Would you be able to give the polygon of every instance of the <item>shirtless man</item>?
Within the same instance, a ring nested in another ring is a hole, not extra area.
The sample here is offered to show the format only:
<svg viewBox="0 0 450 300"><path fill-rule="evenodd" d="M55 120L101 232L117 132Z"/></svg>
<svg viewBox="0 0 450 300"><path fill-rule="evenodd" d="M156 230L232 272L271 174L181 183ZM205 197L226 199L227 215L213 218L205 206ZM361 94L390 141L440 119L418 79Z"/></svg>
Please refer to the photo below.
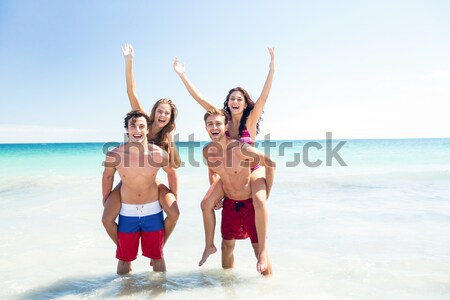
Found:
<svg viewBox="0 0 450 300"><path fill-rule="evenodd" d="M205 198L211 197L216 201L225 197L223 204L221 229L222 237L222 267L226 269L234 267L234 254L235 240L250 238L257 260L257 271L264 275L272 275L272 269L267 252L266 241L268 214L265 200L252 202L252 194L259 193L269 193L273 183L275 167L275 163L260 151L248 144L226 137L225 133L229 115L223 110L213 110L207 112L204 117L206 129L212 141L203 148L203 155L207 161L209 170L220 175L220 179L216 179L206 194ZM250 165L253 161L266 167L267 190L251 191L251 172ZM207 218L215 218L213 211L203 213L204 222L212 222ZM204 256L205 261L210 254L215 253L215 247L211 249L205 249Z"/></svg>
<svg viewBox="0 0 450 300"><path fill-rule="evenodd" d="M164 222L162 209L158 197L158 188L155 180L157 173L161 167L168 173L175 171L170 165L167 153L154 144L148 144L147 138L149 118L146 114L139 111L131 111L125 118L125 127L129 138L128 142L108 152L105 160L102 184L103 202L107 199L112 190L115 172L119 172L122 182L122 186L120 190L122 203L119 215L118 230L118 238L116 256L119 260L117 268L117 274L125 274L131 272L131 261L135 260L138 254L139 240L141 240L143 256L149 257L154 271L165 272L166 268L163 256L164 234Z"/></svg>

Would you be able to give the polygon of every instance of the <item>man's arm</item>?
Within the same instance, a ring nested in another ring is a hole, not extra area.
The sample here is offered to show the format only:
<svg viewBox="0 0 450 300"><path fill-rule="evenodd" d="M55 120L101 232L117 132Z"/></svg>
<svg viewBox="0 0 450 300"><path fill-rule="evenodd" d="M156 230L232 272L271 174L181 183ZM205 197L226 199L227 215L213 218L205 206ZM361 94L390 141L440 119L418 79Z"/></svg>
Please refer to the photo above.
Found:
<svg viewBox="0 0 450 300"><path fill-rule="evenodd" d="M210 185L211 185L216 181L220 179L220 175L211 168L217 166L217 162L212 162L211 163L210 158L214 158L218 156L218 154L216 153L212 153L209 151L211 147L215 147L213 143L208 143L208 144L204 146L203 151L202 149L204 161L206 161L208 168L208 177Z"/></svg>
<svg viewBox="0 0 450 300"><path fill-rule="evenodd" d="M274 161L269 157L259 150L254 147L244 143L241 148L243 150L240 152L244 159L249 160L265 167L266 174L265 178L267 187L267 196L268 198L273 184L274 179L274 175L276 166Z"/></svg>
<svg viewBox="0 0 450 300"><path fill-rule="evenodd" d="M102 204L104 205L106 200L111 192L112 190L114 179L114 175L116 171L115 167L113 164L114 160L113 156L108 153L105 159L104 166L104 170L102 178Z"/></svg>
<svg viewBox="0 0 450 300"><path fill-rule="evenodd" d="M208 174L210 185L212 185L216 180L220 179L220 176L210 168L208 168Z"/></svg>
<svg viewBox="0 0 450 300"><path fill-rule="evenodd" d="M124 56L126 67L126 80L127 92L130 103L132 110L138 110L144 113L145 112L138 98L135 88L135 84L133 68L133 60L134 50L131 44L126 44L122 47L122 51Z"/></svg>

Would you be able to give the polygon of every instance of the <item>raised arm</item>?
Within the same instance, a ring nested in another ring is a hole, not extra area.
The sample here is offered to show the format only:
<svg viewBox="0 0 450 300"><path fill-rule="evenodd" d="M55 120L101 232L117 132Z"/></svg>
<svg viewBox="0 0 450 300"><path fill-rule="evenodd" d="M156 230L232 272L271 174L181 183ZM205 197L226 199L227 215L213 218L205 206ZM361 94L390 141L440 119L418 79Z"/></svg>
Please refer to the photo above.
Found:
<svg viewBox="0 0 450 300"><path fill-rule="evenodd" d="M274 161L269 157L259 150L254 147L244 143L241 148L242 150L241 154L243 157L243 159L247 159L253 162L257 162L260 166L261 165L265 167L267 191L267 196L268 198L273 184L276 165Z"/></svg>
<svg viewBox="0 0 450 300"><path fill-rule="evenodd" d="M122 51L124 56L126 69L126 78L127 92L130 103L132 110L137 110L142 111L144 114L145 112L139 100L135 90L135 83L133 69L133 60L134 50L131 44L126 44L122 46Z"/></svg>
<svg viewBox="0 0 450 300"><path fill-rule="evenodd" d="M185 64L180 64L178 60L178 58L175 58L173 63L173 67L175 71L181 79L186 88L192 97L207 111L209 111L215 109L219 109L207 100L202 94L192 83L188 78L186 74L186 71Z"/></svg>
<svg viewBox="0 0 450 300"><path fill-rule="evenodd" d="M105 159L104 166L104 170L102 178L102 204L104 205L106 200L111 192L112 190L113 183L114 179L114 175L116 170L114 166L114 157L108 153Z"/></svg>
<svg viewBox="0 0 450 300"><path fill-rule="evenodd" d="M257 100L253 109L250 113L247 122L250 125L246 127L252 127L256 124L260 117L264 108L267 99L269 95L272 84L275 69L274 62L274 48L268 48L271 59L269 67L269 72L267 77L263 88L261 94Z"/></svg>

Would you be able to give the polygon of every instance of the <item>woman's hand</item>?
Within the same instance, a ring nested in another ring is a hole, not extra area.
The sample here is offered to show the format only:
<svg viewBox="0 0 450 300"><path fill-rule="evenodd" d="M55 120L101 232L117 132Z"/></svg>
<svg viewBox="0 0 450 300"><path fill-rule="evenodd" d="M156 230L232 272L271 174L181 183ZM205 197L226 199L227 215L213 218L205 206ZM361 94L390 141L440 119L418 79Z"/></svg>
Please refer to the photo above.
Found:
<svg viewBox="0 0 450 300"><path fill-rule="evenodd" d="M122 47L123 57L124 55L125 60L130 60L132 59L134 54L134 50L131 44L124 44Z"/></svg>
<svg viewBox="0 0 450 300"><path fill-rule="evenodd" d="M177 57L174 59L173 66L173 67L176 73L180 76L186 72L185 64L180 64Z"/></svg>
<svg viewBox="0 0 450 300"><path fill-rule="evenodd" d="M269 67L272 71L274 68L274 51L275 51L273 47L271 48L270 46L268 49L270 57L271 57L271 59Z"/></svg>

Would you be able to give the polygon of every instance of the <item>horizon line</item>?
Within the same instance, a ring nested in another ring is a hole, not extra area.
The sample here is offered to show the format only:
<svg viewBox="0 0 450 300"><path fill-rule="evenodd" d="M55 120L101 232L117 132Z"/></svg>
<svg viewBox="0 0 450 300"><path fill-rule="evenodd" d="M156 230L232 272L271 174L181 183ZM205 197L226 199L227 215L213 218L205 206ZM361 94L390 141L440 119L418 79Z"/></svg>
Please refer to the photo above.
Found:
<svg viewBox="0 0 450 300"><path fill-rule="evenodd" d="M122 143L124 142L112 141L83 141L67 141L65 142L0 142L0 145L9 145L32 144L95 144L116 143ZM411 137L407 138L333 138L333 140L340 141L345 140L349 141L354 140L414 140L450 139L450 137ZM276 142L295 141L325 141L326 139L321 138L319 139L275 139L270 141ZM204 142L210 142L210 140L196 140L192 141L184 140L182 141L177 141L177 143L182 143L197 142L203 143ZM256 140L256 142L263 142L266 140Z"/></svg>

